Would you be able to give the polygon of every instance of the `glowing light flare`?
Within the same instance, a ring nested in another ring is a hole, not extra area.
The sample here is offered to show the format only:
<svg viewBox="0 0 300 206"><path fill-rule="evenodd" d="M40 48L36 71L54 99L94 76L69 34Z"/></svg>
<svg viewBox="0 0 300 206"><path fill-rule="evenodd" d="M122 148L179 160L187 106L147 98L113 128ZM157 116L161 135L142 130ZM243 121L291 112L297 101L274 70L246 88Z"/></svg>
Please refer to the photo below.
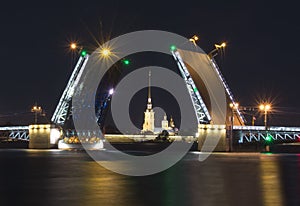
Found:
<svg viewBox="0 0 300 206"><path fill-rule="evenodd" d="M112 87L109 91L109 95L112 95L114 93L114 89Z"/></svg>
<svg viewBox="0 0 300 206"><path fill-rule="evenodd" d="M193 42L193 43L196 47L196 41L200 40L198 39L200 38L196 35L193 36L193 37L188 40L192 42Z"/></svg>
<svg viewBox="0 0 300 206"><path fill-rule="evenodd" d="M113 48L109 46L105 46L101 47L98 51L99 59L101 61L105 61L103 62L107 63L111 61L113 61L114 58L121 59L115 54L117 53L113 52Z"/></svg>
<svg viewBox="0 0 300 206"><path fill-rule="evenodd" d="M217 49L221 48L225 48L226 47L226 43L224 41L221 45L215 44L215 46Z"/></svg>
<svg viewBox="0 0 300 206"><path fill-rule="evenodd" d="M176 46L175 45L171 45L170 48L171 51L175 51L176 50Z"/></svg>
<svg viewBox="0 0 300 206"><path fill-rule="evenodd" d="M262 103L260 106L259 104L259 109L262 110L264 110L264 105Z"/></svg>
<svg viewBox="0 0 300 206"><path fill-rule="evenodd" d="M71 49L73 50L77 49L77 44L75 43L71 43L70 46Z"/></svg>
<svg viewBox="0 0 300 206"><path fill-rule="evenodd" d="M83 57L87 55L87 51L86 50L82 50L81 52L81 56L83 56Z"/></svg>
<svg viewBox="0 0 300 206"><path fill-rule="evenodd" d="M33 106L31 110L31 112L41 112L42 110L43 109L39 106Z"/></svg>
<svg viewBox="0 0 300 206"><path fill-rule="evenodd" d="M239 105L239 103L231 103L229 104L230 108L237 109L238 109Z"/></svg>
<svg viewBox="0 0 300 206"><path fill-rule="evenodd" d="M103 48L100 53L102 53L100 54L104 57L107 57L112 54L111 53L110 49L106 48Z"/></svg>
<svg viewBox="0 0 300 206"><path fill-rule="evenodd" d="M271 105L269 104L260 104L259 107L259 109L263 111L267 111L271 110Z"/></svg>

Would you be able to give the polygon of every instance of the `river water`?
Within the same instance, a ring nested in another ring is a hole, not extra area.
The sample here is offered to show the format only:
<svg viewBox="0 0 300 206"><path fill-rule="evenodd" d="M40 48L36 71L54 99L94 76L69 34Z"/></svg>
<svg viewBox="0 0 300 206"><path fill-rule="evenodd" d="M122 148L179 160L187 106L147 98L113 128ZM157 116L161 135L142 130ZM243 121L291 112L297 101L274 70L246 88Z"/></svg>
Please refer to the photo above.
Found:
<svg viewBox="0 0 300 206"><path fill-rule="evenodd" d="M300 155L294 154L271 154L249 153L214 153L205 162L199 162L197 152L190 152L177 164L165 171L154 175L139 177L126 176L114 173L102 167L94 161L83 151L38 150L4 149L0 151L0 205L53 205L57 206L82 205L119 205L125 206L162 205L166 206L183 205L252 205L265 205L269 206L282 205L300 205Z"/></svg>

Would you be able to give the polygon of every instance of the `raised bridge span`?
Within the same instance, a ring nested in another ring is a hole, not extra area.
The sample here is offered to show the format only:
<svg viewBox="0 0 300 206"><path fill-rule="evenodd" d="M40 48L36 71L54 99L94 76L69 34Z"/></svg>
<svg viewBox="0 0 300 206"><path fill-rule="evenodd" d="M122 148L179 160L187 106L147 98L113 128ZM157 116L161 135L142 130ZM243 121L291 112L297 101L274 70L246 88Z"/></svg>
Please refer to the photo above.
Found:
<svg viewBox="0 0 300 206"><path fill-rule="evenodd" d="M299 140L300 132L300 128L296 127L270 127L266 130L264 126L245 126L245 120L243 115L238 108L233 114L230 108L227 108L227 113L226 117L235 117L235 125L232 127L227 126L227 138L233 138L234 143L242 145L262 142L271 139L277 142L295 142ZM187 91L193 104L193 108L197 118L198 124L212 124L213 120L209 110L209 104L205 100L204 94L205 92L198 80L184 60L185 54L186 51L177 48L169 50L177 64L179 72L184 80L185 80ZM52 124L64 129L64 134L67 135L71 133L76 134L74 131L69 132L65 127L66 120L70 119L70 115L72 115L72 100L74 92L78 85L78 83L89 59L89 54L84 50L82 50L78 61L63 92L51 119ZM214 58L218 52L218 48L215 48L216 54L214 55L208 55L204 53L195 54L194 57L207 62L206 66L213 70L223 84L227 99L227 106L231 104L235 105L236 103L232 93ZM4 127L0 127L0 137L6 137L14 139L18 139L28 141L30 140L29 131L30 130L29 126L6 126ZM104 119L104 115L108 104L113 94L111 93L103 94L103 99L96 114L97 121L100 127ZM81 131L89 137L92 137L95 131ZM226 118L226 124L229 124L228 119L230 118Z"/></svg>

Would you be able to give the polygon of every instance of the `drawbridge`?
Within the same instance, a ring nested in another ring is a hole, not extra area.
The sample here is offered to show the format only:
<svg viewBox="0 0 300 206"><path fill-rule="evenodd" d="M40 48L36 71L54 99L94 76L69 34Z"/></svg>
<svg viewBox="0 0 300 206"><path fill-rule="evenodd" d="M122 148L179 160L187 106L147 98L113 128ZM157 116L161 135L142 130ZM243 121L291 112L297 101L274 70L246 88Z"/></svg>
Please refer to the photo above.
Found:
<svg viewBox="0 0 300 206"><path fill-rule="evenodd" d="M178 71L184 80L187 91L193 104L193 108L199 124L210 124L214 121L210 113L209 102L205 96L205 88L199 84L198 79L193 74L193 72L185 62L182 50L176 48L170 51L178 67ZM78 86L78 83L85 69L90 56L87 52L82 52L76 64L68 82L61 96L51 119L52 123L62 128L67 132L64 133L77 134L67 129L66 127L66 121L69 120L72 115L72 99L75 91ZM235 112L236 119L238 119L238 124L232 129L237 130L241 130L243 135L240 138L239 143L263 140L265 137L258 132L254 134L254 131L261 131L256 128L249 128L245 129L245 119L242 113L237 109ZM28 132L29 128L28 126L13 126L9 127L0 127L0 135L15 139L29 140ZM216 62L214 56L205 54L209 61L211 69L216 73L222 84L226 93L227 101L227 105L231 104L236 104L233 94L229 87ZM114 92L110 91L102 95L102 99L99 105L95 110L95 113L98 125L102 129L106 115L113 93ZM281 133L273 138L281 138L282 136L289 138L290 133L288 134L284 134L285 131L281 130ZM231 113L227 111L227 117ZM298 132L294 139L298 137ZM90 130L85 132L90 133ZM284 129L288 131L288 128ZM231 111L230 107L228 110Z"/></svg>
<svg viewBox="0 0 300 206"><path fill-rule="evenodd" d="M83 49L75 66L67 84L58 103L51 119L52 123L62 128L64 128L66 121L69 120L72 115L72 100L73 96L83 72L89 59L89 54ZM207 106L204 100L203 100L201 92L202 88L198 87L189 70L180 54L179 50L172 50L171 53L178 66L179 71L186 84L187 91L190 97L193 104L194 110L199 124L207 124L211 123L212 119ZM107 108L113 94L111 91L104 95L100 103L100 105L95 113L96 115L98 126L102 127L105 120L105 116ZM29 140L27 129L28 131L28 127L1 127L0 131L8 132L10 138L20 138L25 140ZM212 69L214 69L222 82L226 92L230 100L230 102L235 103L232 93L214 59L210 58ZM244 124L244 118L241 113L237 111L239 120Z"/></svg>
<svg viewBox="0 0 300 206"><path fill-rule="evenodd" d="M187 91L193 104L194 110L199 124L209 124L213 121L209 111L208 107L203 98L201 92L204 88L199 88L184 61L181 55L179 50L175 49L170 51L172 55L177 64L179 72L184 80L186 85ZM59 102L51 119L52 122L57 125L63 127L67 119L69 119L72 114L72 99L75 90L87 63L89 59L89 54L85 53L80 56L66 87L64 90ZM105 93L102 101L100 102L100 106L96 112L96 116L99 127L105 120L105 116L107 108L113 94L113 92L110 92L106 94ZM211 64L211 68L217 73L219 78L223 85L227 95L230 103L236 104L232 93L213 57L209 57L209 55L207 55ZM243 116L237 108L236 112L241 126L245 124L245 120Z"/></svg>

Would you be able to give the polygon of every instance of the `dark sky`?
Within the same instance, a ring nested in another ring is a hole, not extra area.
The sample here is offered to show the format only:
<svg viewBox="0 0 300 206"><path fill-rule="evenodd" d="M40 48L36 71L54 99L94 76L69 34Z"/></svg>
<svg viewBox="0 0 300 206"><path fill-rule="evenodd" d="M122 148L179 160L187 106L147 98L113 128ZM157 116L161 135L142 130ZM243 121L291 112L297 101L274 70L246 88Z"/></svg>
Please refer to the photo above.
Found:
<svg viewBox="0 0 300 206"><path fill-rule="evenodd" d="M204 51L208 52L214 48L214 44L224 41L228 43L224 57L218 58L218 62L237 100L244 106L256 106L262 97L272 100L277 112L272 113L274 123L281 124L280 119L289 119L291 123L300 125L299 71L300 67L299 55L300 37L299 11L295 1L226 1L222 0L206 1L125 1L118 0L103 1L71 1L67 3L56 1L12 1L1 3L0 12L0 23L1 27L0 38L1 75L0 86L1 91L0 112L0 122L7 121L2 115L19 114L29 111L32 105L36 102L44 107L50 119L69 77L76 59L68 51L68 45L70 41L77 40L86 47L92 50L96 45L93 35L99 40L138 30L151 29L163 30L173 32L189 38L195 34L201 36L198 44Z"/></svg>

